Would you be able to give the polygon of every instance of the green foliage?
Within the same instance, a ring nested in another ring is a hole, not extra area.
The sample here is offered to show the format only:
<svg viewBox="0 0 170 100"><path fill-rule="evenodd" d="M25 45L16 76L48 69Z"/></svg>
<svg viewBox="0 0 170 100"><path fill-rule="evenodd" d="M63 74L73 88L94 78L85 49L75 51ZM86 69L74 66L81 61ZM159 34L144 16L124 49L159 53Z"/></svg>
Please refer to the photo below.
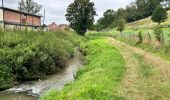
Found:
<svg viewBox="0 0 170 100"><path fill-rule="evenodd" d="M70 27L74 29L79 35L85 35L85 34L88 28L89 29L91 27L92 27L94 20L94 15L96 15L96 12L94 7L94 3L92 2L89 1L91 0L75 0L74 3L70 4L67 9L66 19L67 20L70 22Z"/></svg>
<svg viewBox="0 0 170 100"><path fill-rule="evenodd" d="M143 42L142 31L139 31L138 36L139 40L138 44L141 44Z"/></svg>
<svg viewBox="0 0 170 100"><path fill-rule="evenodd" d="M108 41L102 38L92 37L94 36L88 36L87 38L86 36L86 41L82 43L81 47L82 47L84 52L86 52L87 56L86 55L87 62L85 66L78 72L77 80L71 84L67 85L62 91L56 91L54 90L41 98L43 100L92 100L119 100L124 100L124 98L118 96L119 85L121 82L124 70L124 62L123 58L118 50L108 43Z"/></svg>
<svg viewBox="0 0 170 100"><path fill-rule="evenodd" d="M130 4L125 7L127 8L120 8L116 11L114 11L110 9L106 10L107 11L103 13L104 16L100 18L97 22L97 26L96 30L100 30L99 31L109 28L113 28L116 27L116 23L121 17L121 19L125 19L125 21L129 23L129 22L133 22L141 19L146 18L152 15L153 12L158 5L162 5L160 4L164 1L166 1L165 3L168 5L170 4L168 4L169 0L168 2L165 0L136 0L135 2L131 2ZM105 16L106 13L107 16Z"/></svg>
<svg viewBox="0 0 170 100"><path fill-rule="evenodd" d="M120 19L116 22L117 30L121 32L124 30L126 22L124 19Z"/></svg>
<svg viewBox="0 0 170 100"><path fill-rule="evenodd" d="M18 2L18 4L19 8L18 6L19 11L22 10L20 11L25 12L31 14L35 14L40 13L38 12L42 9L42 5L39 4L33 0L20 0L22 1Z"/></svg>
<svg viewBox="0 0 170 100"><path fill-rule="evenodd" d="M73 44L70 39L69 41L70 36L63 32L47 33L43 33L43 34L36 32L29 32L25 33L25 31L24 31L20 33L18 32L2 32L0 35L0 89L5 89L13 85L18 82L25 80L29 80L38 79L45 75L50 74L51 74L58 71L66 65L66 61L70 58L73 53ZM5 85L9 83L12 85L8 86Z"/></svg>
<svg viewBox="0 0 170 100"><path fill-rule="evenodd" d="M115 13L112 9L108 9L105 13L104 11L103 17L98 20L97 22L98 26L97 25L97 30L100 30L105 29L111 26L111 25L115 20Z"/></svg>
<svg viewBox="0 0 170 100"><path fill-rule="evenodd" d="M153 13L151 18L154 22L158 22L160 25L161 22L165 22L165 21L167 18L167 13L166 8L165 10L162 6L158 6L158 8L157 6Z"/></svg>
<svg viewBox="0 0 170 100"><path fill-rule="evenodd" d="M161 42L162 41L162 37L163 31L161 26L157 26L154 30L155 38L156 36L157 41Z"/></svg>

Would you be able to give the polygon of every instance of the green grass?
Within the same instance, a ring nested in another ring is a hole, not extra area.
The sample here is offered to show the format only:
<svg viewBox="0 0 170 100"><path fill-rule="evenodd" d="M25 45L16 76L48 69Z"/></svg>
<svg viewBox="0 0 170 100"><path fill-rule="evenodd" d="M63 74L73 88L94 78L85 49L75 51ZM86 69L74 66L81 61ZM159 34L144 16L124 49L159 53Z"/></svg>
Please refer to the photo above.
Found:
<svg viewBox="0 0 170 100"><path fill-rule="evenodd" d="M149 78L152 74L153 76L153 70L152 65L151 65L147 63L146 62L143 56L142 56L138 54L134 54L134 55L137 59L140 66L139 67L139 72L142 77L147 78Z"/></svg>
<svg viewBox="0 0 170 100"><path fill-rule="evenodd" d="M123 98L118 96L119 85L121 82L123 76L123 72L125 71L124 65L125 66L124 60L122 56L118 50L111 45L110 45L106 39L89 36L87 36L85 40L82 44L81 46L86 55L86 60L87 58L86 64L78 73L78 75L75 82L72 83L65 86L65 88L61 91L59 91L53 90L42 97L41 100L121 100L125 98Z"/></svg>
<svg viewBox="0 0 170 100"><path fill-rule="evenodd" d="M154 53L156 55L161 57L166 60L170 60L170 46L169 48L170 44L170 28L163 28L164 38L164 45L160 47L156 47L155 44L154 45L156 39L154 33L153 29L143 28L141 29L125 29L122 33L122 37L120 33L121 32L116 31L116 29L113 29L107 32L100 32L98 33L90 32L91 35L96 36L110 36L116 38L116 39L126 43L130 45L138 47L143 49L148 52ZM143 42L142 44L137 44L138 40L138 36L137 36L139 32L140 31L142 32ZM150 34L151 40L150 42L149 36Z"/></svg>

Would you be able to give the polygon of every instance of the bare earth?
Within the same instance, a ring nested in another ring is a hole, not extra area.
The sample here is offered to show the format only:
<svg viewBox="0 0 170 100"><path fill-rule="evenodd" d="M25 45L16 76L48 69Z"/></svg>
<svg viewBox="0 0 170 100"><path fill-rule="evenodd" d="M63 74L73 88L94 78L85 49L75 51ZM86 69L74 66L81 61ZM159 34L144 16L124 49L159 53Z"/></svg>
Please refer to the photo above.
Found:
<svg viewBox="0 0 170 100"><path fill-rule="evenodd" d="M127 45L123 43L119 42L112 38L107 38L109 42L115 46L122 54L126 62L126 72L122 81L122 84L120 90L119 95L124 97L127 100L170 100L170 62L164 60L159 57L156 56L141 49ZM138 59L134 56L135 54L138 55L142 56L144 60L142 61L144 62L149 66L151 67L151 71L154 73L147 78L142 76L140 72L141 70L140 68L141 66Z"/></svg>

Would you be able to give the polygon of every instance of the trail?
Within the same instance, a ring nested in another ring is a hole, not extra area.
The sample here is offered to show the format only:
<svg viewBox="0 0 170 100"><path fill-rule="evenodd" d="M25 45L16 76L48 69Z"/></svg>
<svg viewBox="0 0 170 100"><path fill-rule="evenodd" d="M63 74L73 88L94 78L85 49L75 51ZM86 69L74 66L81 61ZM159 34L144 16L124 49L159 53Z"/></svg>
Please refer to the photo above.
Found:
<svg viewBox="0 0 170 100"><path fill-rule="evenodd" d="M122 85L120 91L120 96L122 96L128 100L169 100L170 96L170 88L169 90L167 89L170 85L170 62L164 60L159 57L156 56L141 49L127 45L123 43L119 42L112 38L108 38L109 42L115 46L122 54L126 62L126 72L122 81ZM144 60L143 62L147 63L148 66L151 66L152 70L155 73L148 78L142 77L141 73L138 72L142 71L140 69L141 65L138 63L142 61L139 61L134 55L136 54L142 56Z"/></svg>

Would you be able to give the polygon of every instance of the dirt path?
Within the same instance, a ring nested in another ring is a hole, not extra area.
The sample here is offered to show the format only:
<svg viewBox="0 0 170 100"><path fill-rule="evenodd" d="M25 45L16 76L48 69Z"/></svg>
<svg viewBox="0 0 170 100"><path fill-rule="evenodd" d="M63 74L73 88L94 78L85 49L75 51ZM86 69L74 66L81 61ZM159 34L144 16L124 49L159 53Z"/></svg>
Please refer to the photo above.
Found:
<svg viewBox="0 0 170 100"><path fill-rule="evenodd" d="M111 42L115 47L119 49L119 50L122 54L123 55L126 62L126 67L127 69L124 77L122 83L122 87L120 91L120 96L122 96L128 100L170 100L170 62L166 61L165 61L159 57L156 56L150 53L146 52L141 49L133 47L117 41L112 38L108 38L109 42ZM139 72L141 71L140 67L144 65L141 65L138 63L141 62L148 63L145 65L148 65L152 68L153 74L147 78L143 77ZM139 61L134 55L136 54L142 56L142 57L144 61Z"/></svg>

